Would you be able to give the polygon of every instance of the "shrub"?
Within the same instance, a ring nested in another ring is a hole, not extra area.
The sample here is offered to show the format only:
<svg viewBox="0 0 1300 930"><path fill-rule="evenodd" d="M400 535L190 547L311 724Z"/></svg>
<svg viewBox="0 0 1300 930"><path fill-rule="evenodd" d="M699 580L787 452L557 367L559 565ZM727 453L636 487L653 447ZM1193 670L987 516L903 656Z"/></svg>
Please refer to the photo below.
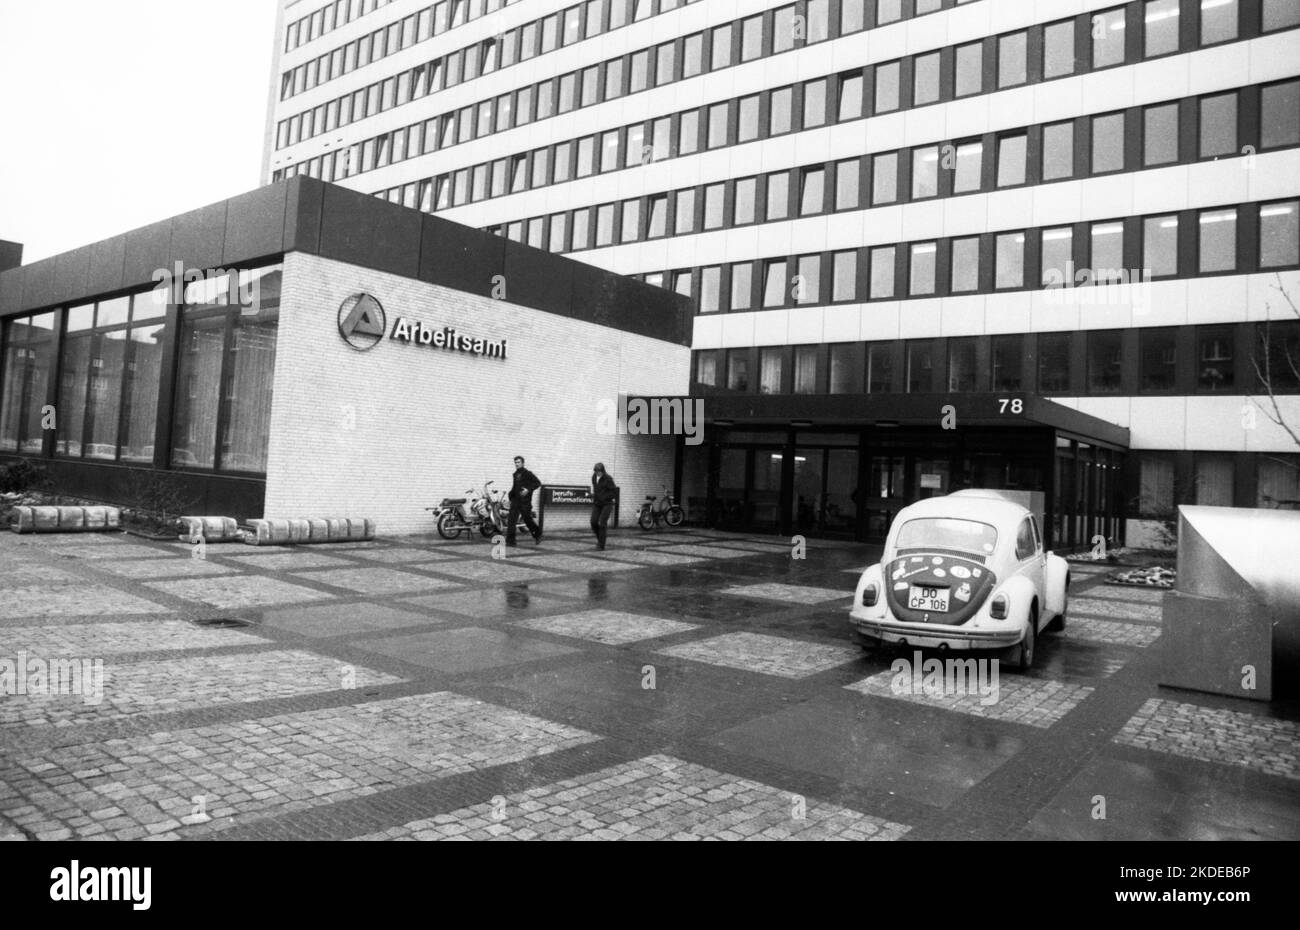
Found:
<svg viewBox="0 0 1300 930"><path fill-rule="evenodd" d="M20 459L7 465L0 465L0 493L24 493L30 491L44 491L50 487L50 478L45 468L25 459Z"/></svg>

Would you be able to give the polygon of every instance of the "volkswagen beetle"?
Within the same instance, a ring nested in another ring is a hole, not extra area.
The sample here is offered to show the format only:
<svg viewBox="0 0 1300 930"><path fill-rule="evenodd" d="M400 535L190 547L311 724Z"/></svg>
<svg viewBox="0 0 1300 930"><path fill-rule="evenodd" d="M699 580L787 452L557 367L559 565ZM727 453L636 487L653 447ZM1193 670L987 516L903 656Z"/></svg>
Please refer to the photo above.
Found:
<svg viewBox="0 0 1300 930"><path fill-rule="evenodd" d="M881 562L867 567L859 579L850 617L856 640L866 646L886 644L959 650L1003 650L1019 670L1032 666L1037 635L1044 630L1063 630L1067 611L1068 562L1044 550L1037 520L1031 511L994 491L966 490L914 503L900 511L890 529Z"/></svg>

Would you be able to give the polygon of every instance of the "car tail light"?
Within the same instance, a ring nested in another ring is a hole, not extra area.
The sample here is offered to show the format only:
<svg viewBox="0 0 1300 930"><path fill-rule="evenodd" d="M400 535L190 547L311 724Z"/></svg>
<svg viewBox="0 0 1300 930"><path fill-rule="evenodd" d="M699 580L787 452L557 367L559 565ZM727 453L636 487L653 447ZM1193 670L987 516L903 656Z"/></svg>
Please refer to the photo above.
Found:
<svg viewBox="0 0 1300 930"><path fill-rule="evenodd" d="M863 590L862 597L862 605L869 607L875 606L878 600L879 592L877 585L873 582L867 585Z"/></svg>
<svg viewBox="0 0 1300 930"><path fill-rule="evenodd" d="M1008 615L1009 604L1009 600L1006 594L998 594L992 601L990 605L990 617L999 620L1006 619Z"/></svg>

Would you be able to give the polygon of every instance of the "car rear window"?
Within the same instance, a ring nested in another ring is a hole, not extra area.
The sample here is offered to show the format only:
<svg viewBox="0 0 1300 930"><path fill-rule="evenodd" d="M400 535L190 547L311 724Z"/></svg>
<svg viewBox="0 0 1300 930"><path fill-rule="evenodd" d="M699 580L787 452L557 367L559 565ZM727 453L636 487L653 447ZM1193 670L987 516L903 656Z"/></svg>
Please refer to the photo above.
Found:
<svg viewBox="0 0 1300 930"><path fill-rule="evenodd" d="M942 549L973 553L983 557L989 556L995 549L998 535L994 526L971 520L943 518L926 518L907 521L900 529L896 545L897 550L912 549Z"/></svg>

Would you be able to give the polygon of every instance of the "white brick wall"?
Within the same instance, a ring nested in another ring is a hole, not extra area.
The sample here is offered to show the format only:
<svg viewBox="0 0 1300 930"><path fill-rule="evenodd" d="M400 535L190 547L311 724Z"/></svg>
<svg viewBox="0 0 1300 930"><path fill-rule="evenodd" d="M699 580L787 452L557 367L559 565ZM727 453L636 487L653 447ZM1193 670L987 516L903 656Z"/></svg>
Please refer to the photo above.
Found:
<svg viewBox="0 0 1300 930"><path fill-rule="evenodd" d="M622 518L627 526L634 502L673 480L673 438L601 435L597 430L597 405L602 396L614 400L618 393L684 395L689 389L689 348L306 254L292 252L285 259L264 514L269 517L348 515L374 517L382 535L433 531L432 521L423 508L491 480L508 489L514 455L522 455L544 484L588 484L593 462L602 461L623 490ZM348 295L363 291L374 295L385 308L389 332L398 316L488 339L509 339L508 359L489 359L385 339L366 353L353 349L338 335L338 307ZM548 514L547 528L587 524L586 509L565 508Z"/></svg>

